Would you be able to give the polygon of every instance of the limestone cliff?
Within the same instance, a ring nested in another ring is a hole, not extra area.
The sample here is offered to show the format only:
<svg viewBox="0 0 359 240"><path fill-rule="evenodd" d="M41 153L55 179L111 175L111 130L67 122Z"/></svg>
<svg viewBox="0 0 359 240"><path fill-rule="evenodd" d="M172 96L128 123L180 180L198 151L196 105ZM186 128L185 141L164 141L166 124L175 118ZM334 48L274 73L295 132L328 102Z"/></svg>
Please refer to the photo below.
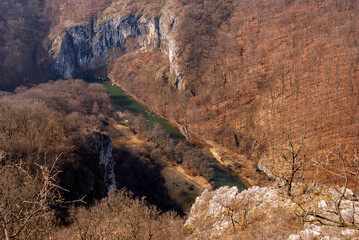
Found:
<svg viewBox="0 0 359 240"><path fill-rule="evenodd" d="M198 197L192 207L185 225L191 232L189 239L280 239L299 240L322 239L353 239L359 236L359 231L347 225L340 226L335 224L339 217L335 205L341 194L339 189L330 188L323 186L311 186L311 190L313 194L303 194L298 198L305 199L306 205L299 206L298 201L293 201L294 198L289 198L283 195L279 189L254 187L239 193L236 187L229 188L223 187L215 191L209 191L205 190L200 197ZM340 215L345 223L355 223L359 220L357 213L359 209L359 205L351 190L345 189L343 201L339 205ZM314 212L317 216L309 214L304 216L302 214L303 209L309 209ZM315 218L320 215L322 218ZM299 219L300 215L304 218Z"/></svg>
<svg viewBox="0 0 359 240"><path fill-rule="evenodd" d="M139 15L134 15L130 14L129 16L116 15L97 21L93 20L86 24L74 24L68 27L64 27L60 33L53 33L49 36L50 40L50 55L52 62L52 68L59 76L66 79L80 77L84 76L87 72L96 70L109 64L116 58L131 52L151 52L158 49L168 56L168 60L170 64L170 71L173 76L174 82L181 90L185 87L182 81L183 74L178 64L178 49L176 45L175 30L178 20L171 12L167 11L158 16L146 17Z"/></svg>

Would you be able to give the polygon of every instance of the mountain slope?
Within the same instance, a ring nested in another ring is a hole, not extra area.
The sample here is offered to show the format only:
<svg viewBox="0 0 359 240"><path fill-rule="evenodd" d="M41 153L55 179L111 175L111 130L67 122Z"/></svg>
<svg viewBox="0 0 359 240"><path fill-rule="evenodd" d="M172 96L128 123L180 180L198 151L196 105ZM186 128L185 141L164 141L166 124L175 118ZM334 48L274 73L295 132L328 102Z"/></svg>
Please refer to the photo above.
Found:
<svg viewBox="0 0 359 240"><path fill-rule="evenodd" d="M7 49L0 51L5 58L2 70L4 86L8 85L12 75L16 76L13 86L22 81L29 82L30 77L40 71L30 67L41 62L50 67L53 73L62 78L110 76L113 81L163 116L187 126L191 132L237 153L266 169L288 143L288 137L296 146L301 146L307 158L317 157L333 148L338 143L347 148L347 154L353 154L358 148L359 116L359 75L358 71L359 55L358 2L353 0L333 1L328 0L316 1L295 0L291 1L272 0L268 1L229 1L201 0L191 1L183 0L163 1L155 0L127 1L105 0L77 1L63 0L55 4L51 2L22 2L18 9L23 16L28 17L21 9L39 5L40 19L29 17L32 21L25 21L24 25L34 29L32 23L45 20L51 23L50 31L38 29L48 35L46 41L41 37L28 46L48 45L48 58L37 54L29 64L24 62L30 54L18 55L19 49L12 53L21 59L6 61ZM2 12L2 29L9 25L12 14ZM8 45L11 41L3 36L2 41ZM22 68L18 71L10 69L15 66ZM26 41L20 41L22 47Z"/></svg>

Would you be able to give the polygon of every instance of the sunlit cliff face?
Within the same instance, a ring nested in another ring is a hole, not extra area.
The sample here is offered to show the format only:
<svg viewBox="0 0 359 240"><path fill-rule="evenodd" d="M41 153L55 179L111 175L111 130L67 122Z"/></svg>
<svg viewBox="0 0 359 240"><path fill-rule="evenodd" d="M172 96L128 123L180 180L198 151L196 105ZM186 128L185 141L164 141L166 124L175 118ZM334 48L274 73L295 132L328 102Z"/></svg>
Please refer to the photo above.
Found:
<svg viewBox="0 0 359 240"><path fill-rule="evenodd" d="M136 16L132 15L125 17L118 15L112 17L101 21L91 22L86 25L76 25L64 29L60 36L55 34L50 35L51 47L50 54L53 64L52 68L61 77L66 79L78 77L82 77L87 72L92 71L100 68L112 63L115 58L133 52L151 52L158 49L168 56L168 60L170 64L170 74L173 75L174 83L179 89L184 89L183 75L178 64L178 51L174 35L178 20L169 12L165 12L159 17L152 17L146 18L140 15Z"/></svg>
<svg viewBox="0 0 359 240"><path fill-rule="evenodd" d="M310 186L310 191L294 200L283 195L280 190L268 187L264 188L255 187L239 192L236 187L229 188L223 187L214 191L209 191L205 190L196 200L192 207L185 225L190 230L191 234L187 239L229 239L238 237L249 239L259 239L262 237L269 239L308 240L313 239L349 239L359 236L359 231L352 229L340 227L332 223L339 220L335 205L341 194L336 189L323 186ZM346 222L356 221L359 220L355 212L359 210L359 204L353 197L353 193L349 188L344 193L346 200L343 200L340 207L341 215ZM304 213L302 207L303 207L322 217L321 219L322 223L316 222L316 215L303 215L304 225L298 217ZM301 200L295 201L299 199L306 199L305 205L298 205ZM314 191L315 195L307 194Z"/></svg>

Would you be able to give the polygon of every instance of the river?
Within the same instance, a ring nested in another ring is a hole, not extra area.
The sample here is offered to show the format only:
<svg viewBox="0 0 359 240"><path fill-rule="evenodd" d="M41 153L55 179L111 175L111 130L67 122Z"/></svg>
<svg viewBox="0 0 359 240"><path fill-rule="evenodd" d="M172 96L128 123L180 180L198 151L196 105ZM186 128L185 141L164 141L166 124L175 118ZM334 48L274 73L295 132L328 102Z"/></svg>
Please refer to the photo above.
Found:
<svg viewBox="0 0 359 240"><path fill-rule="evenodd" d="M184 137L176 126L165 119L153 113L145 106L135 100L131 97L125 94L125 92L119 87L115 85L112 85L111 81L104 81L100 83L105 86L110 97L115 105L136 115L142 114L150 125L158 122L168 135L176 142L185 141L185 137ZM240 192L241 191L247 188L244 185L236 175L231 172L231 170L221 165L217 162L213 162L214 173L212 178L210 179L214 184L214 189L218 188L222 186L236 186Z"/></svg>

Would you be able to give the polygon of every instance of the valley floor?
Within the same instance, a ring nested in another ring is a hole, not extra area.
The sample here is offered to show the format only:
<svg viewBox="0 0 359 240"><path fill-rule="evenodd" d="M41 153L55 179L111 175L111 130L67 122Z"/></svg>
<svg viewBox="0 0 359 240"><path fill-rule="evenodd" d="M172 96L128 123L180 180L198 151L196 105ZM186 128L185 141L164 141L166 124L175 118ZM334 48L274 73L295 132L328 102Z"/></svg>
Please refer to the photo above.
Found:
<svg viewBox="0 0 359 240"><path fill-rule="evenodd" d="M212 186L208 180L202 176L193 176L186 171L180 164L165 162L161 162L162 168L160 172L165 181L164 184L168 191L168 193L172 200L186 211L190 208L196 199L205 189L212 190ZM110 135L112 140L114 149L118 149L124 146L135 151L140 151L149 148L155 148L154 143L147 140L134 133L128 125L128 120L120 118L116 119L112 118L109 122ZM122 111L117 111L117 116L123 116Z"/></svg>

